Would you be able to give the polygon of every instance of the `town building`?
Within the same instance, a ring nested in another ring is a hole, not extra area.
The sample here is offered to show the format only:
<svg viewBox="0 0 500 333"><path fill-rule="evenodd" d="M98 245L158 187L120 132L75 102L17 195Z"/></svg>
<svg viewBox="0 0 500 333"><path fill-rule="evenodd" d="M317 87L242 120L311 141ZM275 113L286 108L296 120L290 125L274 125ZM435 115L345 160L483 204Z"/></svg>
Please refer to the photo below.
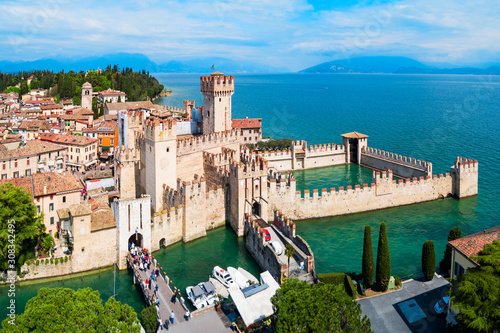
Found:
<svg viewBox="0 0 500 333"><path fill-rule="evenodd" d="M126 94L123 92L115 90L109 89L99 92L99 102L102 104L107 103L111 103L126 102Z"/></svg>
<svg viewBox="0 0 500 333"><path fill-rule="evenodd" d="M474 234L467 236L448 242L448 246L450 246L452 250L450 273L450 277L454 279L465 273L472 268L479 267L479 265L475 258L477 257L479 252L484 249L485 245L493 243L496 240L500 241L500 226L499 226L484 230Z"/></svg>
<svg viewBox="0 0 500 333"><path fill-rule="evenodd" d="M8 179L26 177L38 172L57 171L62 171L65 167L65 160L67 148L63 146L37 140L29 140L24 147L7 150L0 150L0 169L1 179Z"/></svg>
<svg viewBox="0 0 500 333"><path fill-rule="evenodd" d="M247 118L243 119L232 119L232 127L240 130L240 143L243 144L252 143L254 144L262 140L262 119L258 118L252 119Z"/></svg>
<svg viewBox="0 0 500 333"><path fill-rule="evenodd" d="M160 105L154 104L150 101L137 101L133 102L110 103L104 104L104 115L117 115L119 111L130 111L128 110L135 111L142 110L148 112L158 111L160 113L165 111L165 107Z"/></svg>
<svg viewBox="0 0 500 333"><path fill-rule="evenodd" d="M38 137L40 140L48 142L55 143L67 148L66 163L72 170L84 171L98 162L97 149L97 139L94 139L78 135L67 135L51 133L44 133Z"/></svg>
<svg viewBox="0 0 500 333"><path fill-rule="evenodd" d="M30 194L37 209L37 213L44 214L44 222L48 233L54 236L56 231L58 231L58 223L59 219L57 215L57 210L69 207L80 202L81 192L83 187L79 181L70 173L45 172L47 173L34 173L27 177L22 178L4 179L0 180L0 184L11 183L17 187L21 187Z"/></svg>
<svg viewBox="0 0 500 333"><path fill-rule="evenodd" d="M84 108L92 110L92 102L93 90L92 86L89 82L85 82L82 86L82 90L81 105Z"/></svg>
<svg viewBox="0 0 500 333"><path fill-rule="evenodd" d="M40 108L41 112L42 110L42 115L46 116L55 115L60 115L64 114L64 110L65 111L62 104L48 104L46 105L41 105Z"/></svg>
<svg viewBox="0 0 500 333"><path fill-rule="evenodd" d="M22 121L18 128L16 129L18 133L22 135L23 141L33 140L37 138L41 133L51 132L52 126L49 122L42 120L26 120Z"/></svg>
<svg viewBox="0 0 500 333"><path fill-rule="evenodd" d="M99 140L98 141L98 149L101 158L108 158L108 156L112 156L115 147L118 146L118 127L116 121L104 121L95 126L84 129L82 133L84 136Z"/></svg>

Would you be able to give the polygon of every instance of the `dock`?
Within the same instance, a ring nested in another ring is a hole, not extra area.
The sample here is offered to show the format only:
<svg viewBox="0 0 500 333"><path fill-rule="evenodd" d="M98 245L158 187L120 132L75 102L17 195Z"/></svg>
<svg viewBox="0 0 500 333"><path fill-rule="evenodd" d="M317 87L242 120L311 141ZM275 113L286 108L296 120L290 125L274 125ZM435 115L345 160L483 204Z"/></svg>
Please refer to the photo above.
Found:
<svg viewBox="0 0 500 333"><path fill-rule="evenodd" d="M188 310L184 303L184 299L182 297L178 297L175 303L171 301L173 298L174 293L169 284L170 280L166 274L158 265L158 269L160 269L160 275L156 279L156 283L158 287L157 297L161 303L157 308L157 317L161 319L163 324L166 320L170 321L170 315L173 311L175 315L174 321L174 325L187 321L184 316ZM127 261L129 266L133 272L133 278L134 284L138 284L141 288L146 302L149 306L152 304L154 292L154 287L147 288L144 282L145 281L150 278L152 273L156 268L152 262L150 268L145 271L139 270L138 265L134 264L133 257L129 254L127 256Z"/></svg>

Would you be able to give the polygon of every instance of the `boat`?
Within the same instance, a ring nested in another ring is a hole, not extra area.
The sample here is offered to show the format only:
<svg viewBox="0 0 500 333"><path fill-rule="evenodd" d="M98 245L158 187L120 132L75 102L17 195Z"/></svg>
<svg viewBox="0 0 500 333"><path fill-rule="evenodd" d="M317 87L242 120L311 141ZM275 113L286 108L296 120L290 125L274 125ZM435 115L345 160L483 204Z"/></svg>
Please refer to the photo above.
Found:
<svg viewBox="0 0 500 333"><path fill-rule="evenodd" d="M218 280L210 276L209 281L215 286L215 290L216 294L221 295L222 297L227 299L229 297L229 293L226 287Z"/></svg>
<svg viewBox="0 0 500 333"><path fill-rule="evenodd" d="M241 267L238 267L238 271L248 280L246 281L251 281L250 284L259 284L259 280L257 280L257 278L247 271Z"/></svg>
<svg viewBox="0 0 500 333"><path fill-rule="evenodd" d="M214 277L215 278L223 284L226 288L230 288L236 285L235 281L231 278L230 274L219 266L215 266L212 273Z"/></svg>
<svg viewBox="0 0 500 333"><path fill-rule="evenodd" d="M193 305L196 309L200 309L210 305L214 304L218 301L218 297L215 291L215 286L209 281L207 282L202 282L195 286L190 286L186 288L187 298L191 301Z"/></svg>
<svg viewBox="0 0 500 333"><path fill-rule="evenodd" d="M249 286L250 284L245 276L236 269L233 267L228 267L227 270L228 272L239 287L241 289L243 289Z"/></svg>

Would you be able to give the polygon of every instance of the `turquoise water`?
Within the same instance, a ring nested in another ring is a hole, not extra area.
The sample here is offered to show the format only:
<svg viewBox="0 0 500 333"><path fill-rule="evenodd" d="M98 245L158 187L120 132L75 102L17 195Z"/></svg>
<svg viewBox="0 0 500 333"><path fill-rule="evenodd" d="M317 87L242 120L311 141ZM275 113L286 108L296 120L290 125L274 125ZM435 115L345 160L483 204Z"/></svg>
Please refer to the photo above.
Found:
<svg viewBox="0 0 500 333"><path fill-rule="evenodd" d="M393 273L402 276L420 275L420 255L424 240L434 240L438 262L441 258L449 229L458 225L466 235L500 224L499 194L496 185L500 175L497 159L500 149L500 77L491 76L427 75L338 75L286 74L282 75L237 75L233 102L233 118L262 117L264 135L308 140L308 144L341 143L340 133L356 131L369 135L368 146L433 162L434 173L447 173L457 155L477 159L480 163L479 196L462 200L450 199L368 213L297 223L297 232L307 240L314 252L318 272L360 271L364 225L372 225L372 239L376 248L380 221L385 221L387 226ZM242 244L242 240L237 240L229 227L207 233L209 237L186 244L176 244L155 254L176 285L181 288L207 279L214 265L244 267L255 275L259 269ZM339 168L316 169L296 175L298 188L319 189L354 184L363 179L371 179L371 172L355 166L346 166ZM163 104L181 107L183 99L194 99L199 107L202 102L198 74L158 74L156 78L169 89L173 89L173 96L161 99ZM112 294L112 271L79 278L65 279L65 285L74 288L89 286L99 289L105 299ZM117 284L120 285L117 298L139 310L145 305L136 288L131 284L131 274L125 271L118 274ZM43 286L59 286L60 282L41 283L21 286L16 296L19 312L23 310L26 302ZM0 313L3 319L8 300L5 287L0 287Z"/></svg>

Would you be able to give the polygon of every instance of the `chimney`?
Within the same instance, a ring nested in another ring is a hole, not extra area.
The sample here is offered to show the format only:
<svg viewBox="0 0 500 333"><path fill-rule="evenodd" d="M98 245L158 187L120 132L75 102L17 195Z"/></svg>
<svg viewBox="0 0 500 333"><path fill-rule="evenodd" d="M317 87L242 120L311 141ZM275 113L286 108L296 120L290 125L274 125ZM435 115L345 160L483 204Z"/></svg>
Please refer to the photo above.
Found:
<svg viewBox="0 0 500 333"><path fill-rule="evenodd" d="M43 194L46 194L47 192L47 186L45 183L43 189Z"/></svg>

